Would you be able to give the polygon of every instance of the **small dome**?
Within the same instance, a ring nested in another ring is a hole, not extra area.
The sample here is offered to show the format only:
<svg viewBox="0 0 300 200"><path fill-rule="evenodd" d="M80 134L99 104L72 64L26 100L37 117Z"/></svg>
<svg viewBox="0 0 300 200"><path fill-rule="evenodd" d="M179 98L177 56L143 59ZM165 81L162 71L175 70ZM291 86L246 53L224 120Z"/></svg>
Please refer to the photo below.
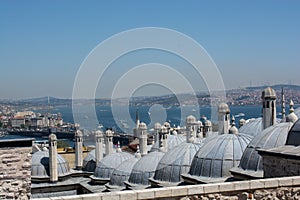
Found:
<svg viewBox="0 0 300 200"><path fill-rule="evenodd" d="M129 159L120 164L112 173L111 178L109 184L109 185L114 186L125 186L123 182L128 180L132 170L134 166L139 159L140 158L133 157Z"/></svg>
<svg viewBox="0 0 300 200"><path fill-rule="evenodd" d="M200 148L202 144L192 143L183 143L175 147L169 151L163 156L158 165L153 178L155 180L167 182L182 182L181 177L180 175L184 173L188 173L189 170L194 156L196 153Z"/></svg>
<svg viewBox="0 0 300 200"><path fill-rule="evenodd" d="M184 142L186 138L185 137L185 136L178 134L176 135L168 135L167 140L168 150L169 150L175 147ZM150 152L159 151L159 142L156 142L152 147L150 151Z"/></svg>
<svg viewBox="0 0 300 200"><path fill-rule="evenodd" d="M290 145L299 146L300 144L300 119L295 123L294 123L293 127L291 129L288 134L286 142L286 145Z"/></svg>
<svg viewBox="0 0 300 200"><path fill-rule="evenodd" d="M186 123L191 124L195 123L196 122L196 118L192 115L189 115L186 119Z"/></svg>
<svg viewBox="0 0 300 200"><path fill-rule="evenodd" d="M222 104L219 104L218 108L218 112L221 113L226 113L230 112L228 104L224 103L220 103Z"/></svg>
<svg viewBox="0 0 300 200"><path fill-rule="evenodd" d="M143 157L138 161L136 163L133 168L128 181L128 184L139 185L149 185L148 177L149 178L151 178L154 174L158 164L161 158L163 157L164 153L162 152L152 152Z"/></svg>
<svg viewBox="0 0 300 200"><path fill-rule="evenodd" d="M32 178L49 178L50 174L49 167L49 151L38 151L32 155L31 174ZM58 177L63 177L70 174L70 169L69 165L61 155L57 154L57 161Z"/></svg>
<svg viewBox="0 0 300 200"><path fill-rule="evenodd" d="M147 130L147 126L144 122L140 122L142 123L139 123L138 128L143 130Z"/></svg>
<svg viewBox="0 0 300 200"><path fill-rule="evenodd" d="M262 93L262 98L276 98L276 94L275 90L270 87L267 87Z"/></svg>
<svg viewBox="0 0 300 200"><path fill-rule="evenodd" d="M234 169L231 171L244 174L248 174L249 171L252 175L253 174L256 173L260 177L262 177L262 158L258 153L256 149L261 148L266 149L278 147L284 145L287 138L288 132L291 128L293 124L291 123L280 123L276 125L269 127L266 129L260 134L254 137L245 150L241 159L240 165L239 165L238 169Z"/></svg>
<svg viewBox="0 0 300 200"><path fill-rule="evenodd" d="M244 150L249 143L253 137L248 135L242 134L224 134L214 137L209 140L204 142L204 144L195 155L190 168L189 175L198 177L196 179L209 180L204 182L214 182L213 179L226 179L231 175L229 171L232 167L238 166Z"/></svg>
<svg viewBox="0 0 300 200"><path fill-rule="evenodd" d="M129 159L133 157L134 156L130 154L125 152L115 152L117 153L113 153L106 156L101 160L98 162L94 173L94 176L98 178L108 179L111 177L113 170L117 168L120 164Z"/></svg>
<svg viewBox="0 0 300 200"><path fill-rule="evenodd" d="M159 123L155 123L154 125L154 129L159 130L161 128L161 124Z"/></svg>

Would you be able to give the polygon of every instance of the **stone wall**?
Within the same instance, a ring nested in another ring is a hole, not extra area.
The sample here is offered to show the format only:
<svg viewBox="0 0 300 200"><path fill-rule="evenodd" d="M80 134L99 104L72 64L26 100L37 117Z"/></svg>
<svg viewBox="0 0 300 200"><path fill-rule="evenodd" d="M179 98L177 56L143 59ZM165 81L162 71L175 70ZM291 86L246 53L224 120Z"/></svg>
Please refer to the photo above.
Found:
<svg viewBox="0 0 300 200"><path fill-rule="evenodd" d="M263 158L263 163L264 177L269 178L275 177L294 176L300 175L300 160L285 158L272 156L264 155Z"/></svg>
<svg viewBox="0 0 300 200"><path fill-rule="evenodd" d="M158 188L129 191L123 191L106 193L102 193L79 195L64 197L56 197L55 200L92 200L96 199L101 200L118 200L141 199L177 200L196 200L200 199L209 200L244 200L251 199L262 200L283 199L287 200L294 199L300 199L300 175L295 177L274 178L268 179L262 179L246 181L242 181L223 183L210 184L181 186L165 188ZM45 198L42 200L51 200L46 198Z"/></svg>
<svg viewBox="0 0 300 200"><path fill-rule="evenodd" d="M12 140L6 142L1 140L0 145L0 199L30 199L31 196L30 192L31 184L31 157L32 145L31 147L32 140L26 141L21 141L17 142ZM18 145L22 147L14 147ZM17 145L11 145L15 143Z"/></svg>

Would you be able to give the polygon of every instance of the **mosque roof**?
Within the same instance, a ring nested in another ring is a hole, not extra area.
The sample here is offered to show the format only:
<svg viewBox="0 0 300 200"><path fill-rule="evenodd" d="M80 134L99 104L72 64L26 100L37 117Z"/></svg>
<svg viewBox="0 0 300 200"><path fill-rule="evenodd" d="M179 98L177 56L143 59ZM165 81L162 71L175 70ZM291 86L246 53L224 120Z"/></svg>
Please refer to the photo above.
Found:
<svg viewBox="0 0 300 200"><path fill-rule="evenodd" d="M291 128L294 123L286 122L284 123L280 123L276 125L267 128L260 134L254 137L245 150L241 159L241 161L238 167L232 169L231 172L234 174L241 174L247 177L263 177L262 164L262 157L258 154L257 149L263 148L264 149L272 148L282 146L284 145L287 138L288 132Z"/></svg>
<svg viewBox="0 0 300 200"><path fill-rule="evenodd" d="M156 169L155 174L152 180L157 181L170 182L177 183L182 181L180 175L189 171L192 161L195 155L202 145L203 144L195 143L182 143L169 151L164 155L158 164L157 168Z"/></svg>
<svg viewBox="0 0 300 200"><path fill-rule="evenodd" d="M115 152L117 153L113 153L106 156L101 160L98 162L94 173L94 177L93 175L92 178L97 179L101 179L109 181L110 178L114 170L115 169L122 163L127 160L134 157L130 154L125 152Z"/></svg>
<svg viewBox="0 0 300 200"><path fill-rule="evenodd" d="M110 181L107 185L108 188L114 188L114 186L118 187L125 186L123 182L128 180L132 170L134 166L139 159L140 158L134 157L133 157L129 159L120 164L116 169L114 169L113 173L112 173Z"/></svg>
<svg viewBox="0 0 300 200"><path fill-rule="evenodd" d="M148 179L152 177L154 174L158 164L161 159L165 153L161 152L151 152L143 157L138 161L136 163L133 168L129 178L128 181L124 182L127 187L140 187L147 186L149 185L149 181Z"/></svg>
<svg viewBox="0 0 300 200"><path fill-rule="evenodd" d="M239 132L250 135L254 137L259 134L263 131L262 124L262 118L256 118L254 119L250 119L249 122L245 123L242 127L239 128ZM281 119L276 119L276 124L280 123Z"/></svg>
<svg viewBox="0 0 300 200"><path fill-rule="evenodd" d="M184 135L178 134L176 135L168 135L167 140L168 150L169 150L175 147L184 142L185 142L186 138ZM152 147L150 151L150 152L159 151L159 144L157 141Z"/></svg>
<svg viewBox="0 0 300 200"><path fill-rule="evenodd" d="M238 166L239 163L242 156L243 152L253 137L245 134L222 134L207 140L204 144L199 150L194 157L191 166L189 173L182 177L188 177L196 180L196 182L202 182L206 183L216 181L213 179L221 180L225 180L231 175L229 171L232 167Z"/></svg>
<svg viewBox="0 0 300 200"><path fill-rule="evenodd" d="M294 124L290 131L289 131L286 141L286 145L290 145L299 146L300 144L300 119L298 119Z"/></svg>

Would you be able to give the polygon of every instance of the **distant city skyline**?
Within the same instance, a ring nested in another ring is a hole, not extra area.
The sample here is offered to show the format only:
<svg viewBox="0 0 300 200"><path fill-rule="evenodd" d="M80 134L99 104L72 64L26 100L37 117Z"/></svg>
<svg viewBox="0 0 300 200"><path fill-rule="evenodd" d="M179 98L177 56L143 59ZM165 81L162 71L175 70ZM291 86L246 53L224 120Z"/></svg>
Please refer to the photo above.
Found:
<svg viewBox="0 0 300 200"><path fill-rule="evenodd" d="M281 84L291 84L300 85L300 81L298 73L300 68L300 13L300 1L256 1L246 2L232 1L228 2L210 1L191 1L187 2L159 1L131 1L131 4L123 1L111 1L107 2L93 1L53 1L49 2L29 1L24 2L0 1L0 63L1 67L0 80L0 98L2 99L50 96L61 98L71 98L74 80L81 64L89 53L101 42L115 34L130 29L144 27L160 27L176 30L194 39L206 49L220 70L226 89L253 86ZM113 64L97 93L97 97L106 97L115 82L109 82L115 79L127 70L140 64L156 62L166 64L184 72L188 79L192 81L198 81L189 68L188 64L172 55L155 51L141 51L122 57ZM136 91L138 96L148 93L157 93L158 95L168 92L168 88L146 87L144 91ZM206 89L205 83L200 80L199 91Z"/></svg>

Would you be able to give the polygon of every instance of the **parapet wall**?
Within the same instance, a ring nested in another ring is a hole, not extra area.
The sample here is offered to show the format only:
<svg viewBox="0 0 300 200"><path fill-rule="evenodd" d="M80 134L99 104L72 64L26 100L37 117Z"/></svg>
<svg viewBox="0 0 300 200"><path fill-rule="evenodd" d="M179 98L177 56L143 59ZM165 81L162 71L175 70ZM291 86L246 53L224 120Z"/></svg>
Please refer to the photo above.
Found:
<svg viewBox="0 0 300 200"><path fill-rule="evenodd" d="M6 140L0 141L0 199L24 199L22 200L30 199L31 195L30 189L31 187L31 161L32 141L31 139L27 140Z"/></svg>
<svg viewBox="0 0 300 200"><path fill-rule="evenodd" d="M61 200L65 199L72 200L118 200L141 199L159 199L163 200L172 199L178 200L191 199L220 199L235 200L242 199L244 200L253 198L258 200L263 199L300 199L300 175L295 177L274 178L268 179L262 179L247 181L242 181L223 183L215 184L193 185L164 188L159 188L129 191L125 191L106 193L102 193L79 195L64 197L56 197L55 200ZM49 200L51 199L46 198L45 198L39 200Z"/></svg>

